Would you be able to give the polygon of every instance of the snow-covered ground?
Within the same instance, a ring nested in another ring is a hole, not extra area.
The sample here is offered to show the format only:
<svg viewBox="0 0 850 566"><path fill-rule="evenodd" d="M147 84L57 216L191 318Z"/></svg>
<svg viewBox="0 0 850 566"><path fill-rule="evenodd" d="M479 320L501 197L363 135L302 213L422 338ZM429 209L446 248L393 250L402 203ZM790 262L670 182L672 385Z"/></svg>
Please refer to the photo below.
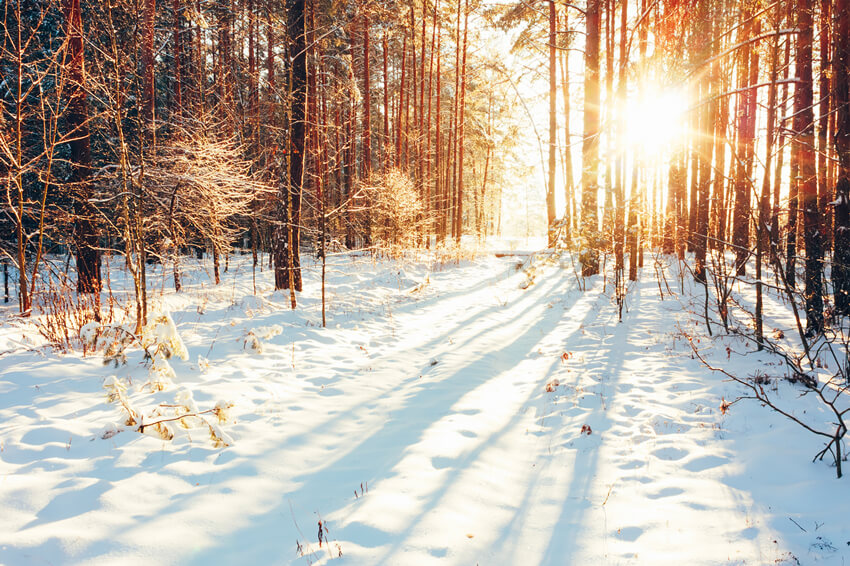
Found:
<svg viewBox="0 0 850 566"><path fill-rule="evenodd" d="M582 291L570 261L540 265L531 285L516 263L525 257L483 255L456 263L418 254L399 262L358 255L333 256L328 267L327 328L322 328L317 267L309 265L298 310L290 311L288 293L272 293L270 272L257 273L255 296L249 256L233 258L220 286L214 287L202 265L189 263L184 293L169 292L168 270L151 272L153 310L170 313L188 350L188 360L168 359L175 376L165 391L150 391L151 372L137 346L128 349L126 365L103 365L102 354L58 354L43 346L31 323L19 320L7 306L0 319L0 563L7 565L74 564L413 564L843 564L850 556L850 489L826 462L810 462L821 440L756 403L740 402L721 412L721 401L736 398L743 390L695 361L686 334L711 358L738 373L783 371L769 355L743 354L745 346L731 339L709 339L699 318L701 296L667 292L650 262L628 291L627 311L619 323L609 278L592 277ZM148 419L159 404L191 404L200 412L233 403L224 423L208 412L202 417L230 438L230 446L217 448L207 426L196 417L186 430L173 422L174 440L134 431L119 403L108 401L104 382L126 385L125 400ZM793 402L796 411L820 412L816 402L781 382L776 395ZM116 293L126 285L115 270ZM678 291L673 267L668 284Z"/></svg>

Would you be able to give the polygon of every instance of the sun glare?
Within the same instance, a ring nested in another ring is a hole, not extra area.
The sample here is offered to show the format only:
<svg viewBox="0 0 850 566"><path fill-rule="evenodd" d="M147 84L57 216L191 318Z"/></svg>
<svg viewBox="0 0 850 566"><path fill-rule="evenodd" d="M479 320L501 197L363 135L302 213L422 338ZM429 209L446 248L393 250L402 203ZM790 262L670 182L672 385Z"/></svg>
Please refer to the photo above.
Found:
<svg viewBox="0 0 850 566"><path fill-rule="evenodd" d="M626 128L626 140L628 144L649 153L661 151L673 145L682 138L685 131L686 123L685 117L687 106L687 101L683 92L671 89L661 91L647 92L639 97L633 98L627 103Z"/></svg>

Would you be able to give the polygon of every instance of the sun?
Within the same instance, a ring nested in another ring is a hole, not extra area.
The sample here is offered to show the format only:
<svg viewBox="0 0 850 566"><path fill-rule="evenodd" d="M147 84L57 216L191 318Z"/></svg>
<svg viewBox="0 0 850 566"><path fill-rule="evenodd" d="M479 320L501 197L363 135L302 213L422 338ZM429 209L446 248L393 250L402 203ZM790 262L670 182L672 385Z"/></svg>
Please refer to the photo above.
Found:
<svg viewBox="0 0 850 566"><path fill-rule="evenodd" d="M687 98L682 90L672 89L645 89L640 95L632 97L627 101L625 119L625 142L629 146L647 153L655 153L663 151L675 145L683 139L687 124L686 116L687 106Z"/></svg>

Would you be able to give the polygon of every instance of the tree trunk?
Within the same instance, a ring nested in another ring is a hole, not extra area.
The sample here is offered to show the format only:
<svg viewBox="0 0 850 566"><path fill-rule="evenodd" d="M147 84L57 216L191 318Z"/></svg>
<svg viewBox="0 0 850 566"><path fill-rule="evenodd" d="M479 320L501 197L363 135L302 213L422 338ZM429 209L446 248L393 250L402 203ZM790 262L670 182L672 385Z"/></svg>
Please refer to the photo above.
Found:
<svg viewBox="0 0 850 566"><path fill-rule="evenodd" d="M91 154L86 91L85 85L86 79L84 59L84 47L80 0L64 0L64 11L67 28L68 46L65 56L64 67L69 74L70 93L66 121L71 134L70 152L71 175L69 180L74 189L74 208L75 218L74 239L76 250L77 278L77 292L82 293L100 293L101 285L99 240L95 222L96 212L90 201L93 195L91 180L92 159ZM26 265L20 265L21 272L26 271Z"/></svg>
<svg viewBox="0 0 850 566"><path fill-rule="evenodd" d="M564 121L565 143L564 147L565 207L564 217L566 230L571 233L575 215L571 214L573 203L573 192L574 186L570 120L571 107L570 100L569 69L569 51L565 48L561 50L560 63L561 67L562 95L564 102ZM569 11L567 8L564 12L564 19L565 47L569 45L569 20L568 15Z"/></svg>
<svg viewBox="0 0 850 566"><path fill-rule="evenodd" d="M590 276L599 273L598 246L598 213L597 209L598 187L598 166L599 162L598 149L600 91L599 78L599 55L600 27L599 0L588 0L586 14L586 22L584 126L582 152L582 244L584 248L581 259L583 276Z"/></svg>
<svg viewBox="0 0 850 566"><path fill-rule="evenodd" d="M464 28L462 50L461 73L461 86L459 102L458 163L455 222L455 235L457 243L461 242L463 223L464 153L465 107L466 85L467 36L468 32L469 0L465 0L464 19ZM554 153L550 158L554 161ZM554 212L554 201L553 203L553 214ZM551 188L554 190L554 184ZM554 200L554 191L552 197Z"/></svg>
<svg viewBox="0 0 850 566"><path fill-rule="evenodd" d="M751 54L752 50L749 41L752 34L752 13L749 7L742 9L741 17L744 22L738 42L748 42L740 49L739 78L740 92L737 103L738 115L737 130L738 140L735 153L734 200L733 228L732 241L735 253L735 267L737 276L743 276L746 271L746 262L749 252L750 189L750 182L747 172L746 158L752 141L750 137L749 124L750 96L755 96L755 89L749 89Z"/></svg>
<svg viewBox="0 0 850 566"><path fill-rule="evenodd" d="M363 47L363 82L364 86L363 99L364 112L363 117L363 153L365 176L367 180L370 178L372 169L371 148L371 92L370 69L370 22L368 13L364 12L362 19Z"/></svg>
<svg viewBox="0 0 850 566"><path fill-rule="evenodd" d="M821 230L817 198L817 178L815 166L814 141L812 54L813 33L812 26L812 0L797 0L798 11L797 76L799 81L795 93L800 112L795 115L794 128L797 137L796 142L799 146L799 165L801 181L800 190L800 198L803 211L804 237L806 249L805 269L805 294L807 321L807 334L814 335L823 331L823 305L821 272L823 255Z"/></svg>
<svg viewBox="0 0 850 566"><path fill-rule="evenodd" d="M286 179L281 181L274 247L275 260L275 290L290 289L292 308L296 307L294 291L302 291L299 250L300 238L300 210L303 181L304 155L306 131L306 85L307 79L305 25L305 0L289 0L287 7L287 28L289 36L290 86L289 116L290 120L289 150L287 154L288 172Z"/></svg>
<svg viewBox="0 0 850 566"><path fill-rule="evenodd" d="M835 192L834 235L832 276L834 288L836 312L843 315L850 314L850 0L835 0L835 19L833 61L833 91L834 101L832 106L836 111L836 116L834 141L838 160L837 180Z"/></svg>
<svg viewBox="0 0 850 566"><path fill-rule="evenodd" d="M557 142L557 108L557 68L556 63L557 29L556 7L555 0L548 0L549 28L549 142L548 165L548 180L546 196L547 223L548 233L548 246L553 247L555 234L554 225L556 217L555 204L555 189Z"/></svg>
<svg viewBox="0 0 850 566"><path fill-rule="evenodd" d="M829 182L827 158L829 154L828 131L831 119L830 108L830 50L831 8L832 0L820 0L821 11L820 18L820 45L819 110L818 133L817 172L818 208L822 218L822 237L825 251L829 250L831 246L832 209L829 205L831 192Z"/></svg>

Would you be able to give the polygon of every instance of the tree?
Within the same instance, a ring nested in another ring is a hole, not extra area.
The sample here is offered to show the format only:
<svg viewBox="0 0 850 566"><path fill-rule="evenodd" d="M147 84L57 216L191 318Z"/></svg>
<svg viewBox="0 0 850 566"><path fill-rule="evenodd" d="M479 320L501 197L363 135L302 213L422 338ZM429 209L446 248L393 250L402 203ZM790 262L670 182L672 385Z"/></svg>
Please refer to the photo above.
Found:
<svg viewBox="0 0 850 566"><path fill-rule="evenodd" d="M804 236L806 249L805 268L805 296L807 320L807 332L811 335L820 333L823 329L823 294L821 274L823 250L817 194L817 178L815 166L814 139L812 54L813 33L812 28L812 7L811 0L798 0L797 6L798 20L797 58L798 79L795 106L801 110L796 113L794 120L795 142L798 147L800 179L800 199L803 212Z"/></svg>
<svg viewBox="0 0 850 566"><path fill-rule="evenodd" d="M91 176L92 163L86 90L86 78L84 58L84 46L80 0L64 0L64 8L67 30L68 45L63 66L68 73L70 89L67 118L67 125L72 136L70 141L71 157L71 176L69 181L74 188L75 198L75 225L74 236L76 252L77 278L77 291L81 293L99 293L101 288L99 239L96 227L96 212L90 201L92 197Z"/></svg>
<svg viewBox="0 0 850 566"><path fill-rule="evenodd" d="M845 315L850 314L850 0L836 0L834 12L835 16L833 58L833 88L832 95L834 99L832 106L836 112L834 143L839 163L835 194L833 259L832 275L835 309L838 314Z"/></svg>
<svg viewBox="0 0 850 566"><path fill-rule="evenodd" d="M556 61L557 39L557 16L555 0L548 0L549 31L548 49L549 61L549 142L548 165L548 178L546 198L548 237L548 246L553 246L555 234L553 229L556 217L555 204L555 188L557 141L557 120L556 116L557 94L557 72Z"/></svg>
<svg viewBox="0 0 850 566"><path fill-rule="evenodd" d="M300 240L300 210L304 176L304 154L306 134L306 94L307 78L304 0L289 0L287 7L287 30L290 38L289 47L289 102L288 113L290 129L288 147L285 158L287 175L279 183L278 204L273 246L275 269L275 290L289 289L292 309L296 307L295 291L302 291L299 250Z"/></svg>
<svg viewBox="0 0 850 566"><path fill-rule="evenodd" d="M581 260L583 276L590 276L598 273L599 269L598 251L595 249L598 229L597 197L598 191L598 166L599 162L598 149L600 98L599 65L600 19L599 0L588 0L586 18L585 74L584 85L585 98L584 103L584 127L582 149L582 239L584 248Z"/></svg>

